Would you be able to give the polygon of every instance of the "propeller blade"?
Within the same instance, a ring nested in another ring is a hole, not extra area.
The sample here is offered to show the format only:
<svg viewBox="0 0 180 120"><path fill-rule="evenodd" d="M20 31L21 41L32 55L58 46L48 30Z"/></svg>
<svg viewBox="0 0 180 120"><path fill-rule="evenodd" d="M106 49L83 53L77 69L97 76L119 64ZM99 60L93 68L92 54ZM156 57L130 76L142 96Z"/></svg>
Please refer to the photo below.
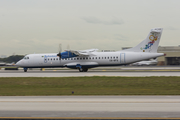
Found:
<svg viewBox="0 0 180 120"><path fill-rule="evenodd" d="M68 58L69 56L69 49L70 51L69 47L70 49L69 43L67 47L68 53Z"/></svg>
<svg viewBox="0 0 180 120"><path fill-rule="evenodd" d="M63 45L59 44L59 53L56 55L59 56L59 60L61 60L61 58L62 46Z"/></svg>
<svg viewBox="0 0 180 120"><path fill-rule="evenodd" d="M62 46L63 45L59 44L59 53L63 52L62 51Z"/></svg>

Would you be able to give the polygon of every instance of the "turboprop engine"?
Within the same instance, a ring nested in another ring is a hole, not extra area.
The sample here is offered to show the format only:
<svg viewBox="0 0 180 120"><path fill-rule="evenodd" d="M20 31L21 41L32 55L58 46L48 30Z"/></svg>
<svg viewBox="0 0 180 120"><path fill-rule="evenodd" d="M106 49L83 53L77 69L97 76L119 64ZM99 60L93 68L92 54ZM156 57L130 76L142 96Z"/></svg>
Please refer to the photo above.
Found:
<svg viewBox="0 0 180 120"><path fill-rule="evenodd" d="M67 58L77 57L78 56L73 53L69 51L65 51L65 52L60 53L62 59Z"/></svg>

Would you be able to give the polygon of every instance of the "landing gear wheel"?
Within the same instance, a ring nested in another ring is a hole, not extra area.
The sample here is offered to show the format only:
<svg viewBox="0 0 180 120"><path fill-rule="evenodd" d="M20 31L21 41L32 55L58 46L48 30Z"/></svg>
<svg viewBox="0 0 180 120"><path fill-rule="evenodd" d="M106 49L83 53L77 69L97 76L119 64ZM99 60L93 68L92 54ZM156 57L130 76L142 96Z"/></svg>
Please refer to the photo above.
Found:
<svg viewBox="0 0 180 120"><path fill-rule="evenodd" d="M79 68L79 72L83 72L83 68Z"/></svg>
<svg viewBox="0 0 180 120"><path fill-rule="evenodd" d="M79 68L79 72L87 72L88 70L88 68Z"/></svg>
<svg viewBox="0 0 180 120"><path fill-rule="evenodd" d="M27 72L27 69L29 68L24 68L24 72Z"/></svg>
<svg viewBox="0 0 180 120"><path fill-rule="evenodd" d="M83 71L83 72L87 72L88 70L88 68L84 68Z"/></svg>

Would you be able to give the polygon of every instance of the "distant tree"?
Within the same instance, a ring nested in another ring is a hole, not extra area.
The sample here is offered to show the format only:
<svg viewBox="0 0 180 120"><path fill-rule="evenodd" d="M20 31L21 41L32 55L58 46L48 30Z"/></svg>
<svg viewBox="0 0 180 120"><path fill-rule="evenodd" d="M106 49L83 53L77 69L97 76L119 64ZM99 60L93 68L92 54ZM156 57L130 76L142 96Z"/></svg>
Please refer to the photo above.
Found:
<svg viewBox="0 0 180 120"><path fill-rule="evenodd" d="M10 63L14 62L15 63L24 57L24 55L14 55L10 56L6 58L0 58L0 61L7 62L5 63Z"/></svg>

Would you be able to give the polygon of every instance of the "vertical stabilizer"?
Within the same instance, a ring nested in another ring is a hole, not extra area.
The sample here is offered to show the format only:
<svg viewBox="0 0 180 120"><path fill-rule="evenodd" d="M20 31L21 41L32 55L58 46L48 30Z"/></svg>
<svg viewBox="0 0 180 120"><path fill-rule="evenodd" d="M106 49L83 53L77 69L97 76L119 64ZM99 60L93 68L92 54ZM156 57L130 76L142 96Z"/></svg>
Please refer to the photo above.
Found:
<svg viewBox="0 0 180 120"><path fill-rule="evenodd" d="M129 49L123 50L126 51L141 52L147 52L156 53L157 51L161 36L163 29L164 28L154 28L153 30L152 28L146 39L141 42L141 43L134 47Z"/></svg>

